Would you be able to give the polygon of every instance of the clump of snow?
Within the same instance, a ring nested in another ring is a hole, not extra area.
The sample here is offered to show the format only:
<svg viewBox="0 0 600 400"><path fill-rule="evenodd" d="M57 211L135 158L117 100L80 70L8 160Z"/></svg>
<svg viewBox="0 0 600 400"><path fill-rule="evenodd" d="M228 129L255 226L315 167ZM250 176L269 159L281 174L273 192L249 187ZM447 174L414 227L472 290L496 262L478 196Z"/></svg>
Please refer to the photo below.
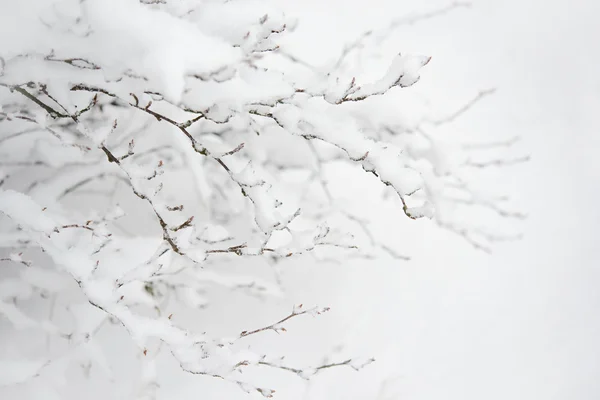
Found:
<svg viewBox="0 0 600 400"><path fill-rule="evenodd" d="M11 190L4 190L0 189L0 211L8 216L20 225L24 225L29 229L48 234L54 231L56 225L54 221L50 219L41 207L28 196L22 193Z"/></svg>
<svg viewBox="0 0 600 400"><path fill-rule="evenodd" d="M42 360L4 359L0 359L0 387L3 386L12 385L22 383L35 376L48 361Z"/></svg>

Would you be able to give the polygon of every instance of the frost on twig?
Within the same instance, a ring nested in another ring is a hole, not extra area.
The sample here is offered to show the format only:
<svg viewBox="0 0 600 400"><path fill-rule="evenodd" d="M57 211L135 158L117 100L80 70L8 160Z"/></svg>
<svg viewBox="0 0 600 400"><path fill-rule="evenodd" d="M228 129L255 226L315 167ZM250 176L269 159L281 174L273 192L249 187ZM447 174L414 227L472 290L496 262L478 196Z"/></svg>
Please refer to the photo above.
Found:
<svg viewBox="0 0 600 400"><path fill-rule="evenodd" d="M249 331L242 331L240 334L240 338L252 335L257 333L266 331L271 330L277 333L284 332L286 331L286 327L280 326L285 322L295 317L306 314L314 316L319 315L330 310L328 307L323 308L315 307L317 306L307 309L303 308L302 304L294 307L293 311L289 315L274 323L270 325L264 327Z"/></svg>
<svg viewBox="0 0 600 400"><path fill-rule="evenodd" d="M298 368L289 366L283 363L283 358L276 360L268 361L263 357L257 364L287 371L294 373L303 379L308 380L315 375L325 370L338 367L347 366L356 371L358 371L375 361L375 358L369 358L363 359L359 358L353 359L348 359L338 362L331 362L319 365L315 367Z"/></svg>

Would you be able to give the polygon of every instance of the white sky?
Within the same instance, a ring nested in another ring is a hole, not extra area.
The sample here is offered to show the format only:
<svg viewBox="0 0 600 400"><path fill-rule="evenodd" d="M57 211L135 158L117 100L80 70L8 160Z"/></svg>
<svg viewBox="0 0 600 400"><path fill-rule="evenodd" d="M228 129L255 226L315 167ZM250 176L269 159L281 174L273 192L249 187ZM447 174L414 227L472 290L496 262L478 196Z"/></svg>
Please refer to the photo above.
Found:
<svg viewBox="0 0 600 400"><path fill-rule="evenodd" d="M400 30L397 36L399 51L423 53L434 56L417 87L436 105L455 105L482 89L495 86L499 91L472 110L455 124L456 129L480 132L483 138L522 136L522 149L533 157L529 164L504 171L503 185L518 198L530 217L523 225L524 240L497 248L492 257L476 253L449 235L424 228L421 248L411 251L416 261L402 265L352 266L350 278L325 300L342 305L354 301L358 308L344 317L348 347L376 355L378 363L356 375L330 373L311 385L309 398L330 399L371 398L383 378L396 376L389 398L418 400L593 399L600 398L600 290L600 272L597 227L600 220L598 179L600 175L600 139L597 112L600 103L599 48L597 44L600 3L590 0L566 1L474 1L472 9L455 11L447 16ZM294 14L303 14L296 53L308 59L318 60L369 27L411 10L428 10L446 2L351 1L311 1L287 1Z"/></svg>

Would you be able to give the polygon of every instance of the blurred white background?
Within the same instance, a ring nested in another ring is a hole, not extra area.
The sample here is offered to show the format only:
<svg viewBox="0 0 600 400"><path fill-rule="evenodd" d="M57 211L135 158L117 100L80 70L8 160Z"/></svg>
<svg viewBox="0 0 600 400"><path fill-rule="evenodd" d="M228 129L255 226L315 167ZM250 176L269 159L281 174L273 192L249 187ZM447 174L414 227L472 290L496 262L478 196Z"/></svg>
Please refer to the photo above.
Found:
<svg viewBox="0 0 600 400"><path fill-rule="evenodd" d="M592 0L560 1L475 1L469 7L457 8L444 15L397 29L384 48L434 56L420 82L409 90L431 100L430 106L444 116L485 88L498 89L451 124L449 134L464 132L484 140L506 140L520 135L519 152L531 155L529 163L499 170L498 180L493 182L516 199L529 216L520 226L524 238L520 241L497 246L491 256L477 251L451 234L423 223L407 237L389 238L396 244L406 243L412 262L377 263L365 262L306 273L305 266L285 276L303 301L316 292L332 308L330 330L322 333L332 343L345 344L348 354L374 355L378 361L360 372L330 371L314 378L305 394L307 399L374 399L380 393L382 399L597 399L600 395L600 290L600 274L598 236L600 190L599 135L600 78L597 72L600 59L598 20L600 3ZM366 30L380 27L385 21L446 6L445 1L385 1L353 2L341 0L274 2L301 18L291 47L295 55L315 64L324 59L334 59L340 48ZM281 395L291 399L293 391Z"/></svg>

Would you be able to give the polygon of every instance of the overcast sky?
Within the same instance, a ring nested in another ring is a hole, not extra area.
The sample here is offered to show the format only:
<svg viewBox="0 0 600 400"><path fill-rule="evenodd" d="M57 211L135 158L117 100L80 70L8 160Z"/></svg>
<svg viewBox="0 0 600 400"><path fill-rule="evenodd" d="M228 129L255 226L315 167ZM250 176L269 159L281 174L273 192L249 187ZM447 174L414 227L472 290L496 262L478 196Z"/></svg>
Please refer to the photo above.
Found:
<svg viewBox="0 0 600 400"><path fill-rule="evenodd" d="M474 132L491 139L522 136L519 154L528 153L532 159L527 165L505 169L498 184L516 198L530 217L519 226L525 237L521 241L497 247L491 257L475 251L448 234L422 226L421 246L412 247L413 262L402 265L354 265L345 283L337 285L329 301L356 301L356 309L341 318L348 330L346 341L351 348L375 354L379 362L348 380L348 375L334 373L313 383L306 398L330 399L371 398L383 378L392 377L393 385L386 398L415 400L592 399L600 398L600 290L598 231L600 194L598 187L600 139L597 111L600 104L598 28L599 3L595 1L473 0L472 7L402 29L397 36L399 51L432 54L433 58L416 90L443 109L470 98L481 89L495 87L498 91L456 122L453 129ZM364 30L410 11L432 9L448 3L373 0L368 2L350 2L346 0L315 1L288 2L291 11L302 16L296 51L306 58L320 59Z"/></svg>

